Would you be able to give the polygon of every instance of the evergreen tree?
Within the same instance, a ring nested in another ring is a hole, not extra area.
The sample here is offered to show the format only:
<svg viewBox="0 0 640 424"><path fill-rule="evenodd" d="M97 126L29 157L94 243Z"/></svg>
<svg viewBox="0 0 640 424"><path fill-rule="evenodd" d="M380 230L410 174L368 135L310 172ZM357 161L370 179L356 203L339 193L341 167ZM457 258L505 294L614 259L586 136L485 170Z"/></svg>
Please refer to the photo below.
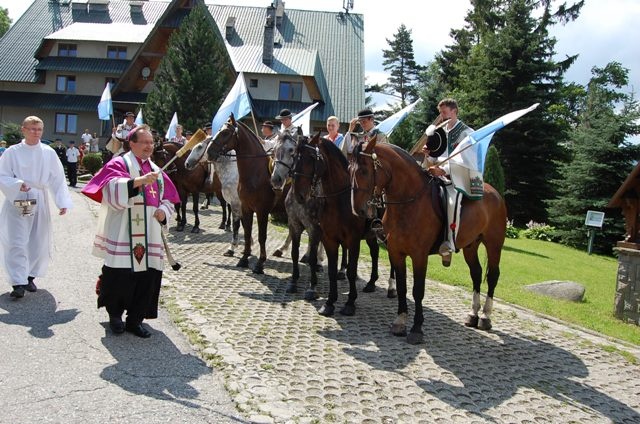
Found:
<svg viewBox="0 0 640 424"><path fill-rule="evenodd" d="M419 72L424 68L416 64L414 58L413 41L411 37L411 30L408 30L404 24L401 24L397 32L392 40L386 39L391 49L387 50L383 49L383 55L384 59L383 64L385 71L390 71L389 81L384 88L388 89L400 99L403 107L417 98L417 90L416 83Z"/></svg>
<svg viewBox="0 0 640 424"><path fill-rule="evenodd" d="M561 168L562 178L557 181L559 198L550 202L550 222L557 227L561 242L576 247L585 248L588 242L584 222L587 210L604 211L606 206L632 169L640 151L640 146L628 143L628 136L640 134L640 126L636 123L640 117L640 108L632 93L628 94L620 90L628 84L628 71L615 61L602 68L593 67L591 80L584 90L578 124L571 134L572 160ZM615 242L621 239L624 232L623 222L619 212L606 211L607 213L602 230L595 239L593 250L609 254Z"/></svg>
<svg viewBox="0 0 640 424"><path fill-rule="evenodd" d="M485 161L485 166L483 178L485 182L491 185L499 192L501 196L504 196L505 187L504 174L503 168L501 164L498 151L495 146L491 145L488 150Z"/></svg>
<svg viewBox="0 0 640 424"><path fill-rule="evenodd" d="M560 62L554 61L556 39L549 35L549 28L554 24L567 22L576 18L583 3L579 1L569 7L565 5L554 11L549 1L529 0L474 0L464 28L453 32L455 44L449 47L436 59L443 69L443 79L460 104L461 118L471 126L477 128L506 113L538 103L542 105L539 109L521 118L496 134L494 140L505 170L505 196L509 209L510 217L520 224L533 220L542 222L548 219L544 201L555 197L549 180L557 177L557 163L566 160L565 142L567 126L557 119L559 105L563 105L565 89L563 74L574 60L575 56Z"/></svg>
<svg viewBox="0 0 640 424"><path fill-rule="evenodd" d="M226 51L211 17L203 4L198 3L185 18L178 29L173 33L169 40L166 55L162 60L155 78L154 88L148 95L145 116L151 126L165 132L172 116L177 111L179 122L187 129L196 129L212 119L232 84L232 69Z"/></svg>
<svg viewBox="0 0 640 424"><path fill-rule="evenodd" d="M0 38L8 31L11 25L12 21L9 17L9 12L7 8L0 7Z"/></svg>

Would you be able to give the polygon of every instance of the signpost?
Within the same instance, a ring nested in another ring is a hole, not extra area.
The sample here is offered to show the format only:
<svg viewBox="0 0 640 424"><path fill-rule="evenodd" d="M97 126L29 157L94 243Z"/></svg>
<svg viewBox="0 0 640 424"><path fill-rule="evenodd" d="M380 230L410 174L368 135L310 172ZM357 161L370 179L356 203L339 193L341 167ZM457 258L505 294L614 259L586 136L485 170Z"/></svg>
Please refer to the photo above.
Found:
<svg viewBox="0 0 640 424"><path fill-rule="evenodd" d="M591 255L592 251L593 243L595 236L596 228L602 228L603 223L605 215L604 212L597 211L593 211L589 210L586 215L585 224L588 229L588 235L589 239L588 244L588 254Z"/></svg>

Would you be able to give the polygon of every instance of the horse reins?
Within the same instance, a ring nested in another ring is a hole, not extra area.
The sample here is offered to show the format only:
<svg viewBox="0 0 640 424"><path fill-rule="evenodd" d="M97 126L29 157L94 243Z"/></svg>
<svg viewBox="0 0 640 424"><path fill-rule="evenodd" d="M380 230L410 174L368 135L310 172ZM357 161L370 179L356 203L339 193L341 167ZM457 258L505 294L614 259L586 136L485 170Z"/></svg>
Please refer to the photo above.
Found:
<svg viewBox="0 0 640 424"><path fill-rule="evenodd" d="M375 151L370 154L360 151L359 154L363 156L371 158L373 162L373 187L371 191L371 199L367 201L367 205L379 208L384 208L385 205L404 204L411 203L416 200L417 196L413 196L406 200L392 201L384 200L386 193L385 189L379 190L376 181L377 170L378 168L382 169L390 181L392 180L392 174L384 168L377 156ZM353 190L359 190L366 191L366 189L357 187L353 187Z"/></svg>
<svg viewBox="0 0 640 424"><path fill-rule="evenodd" d="M324 195L322 194L317 194L316 189L318 185L318 180L317 163L323 159L318 147L313 147L305 143L302 147L308 148L315 152L314 165L314 170L312 175L308 175L303 173L298 172L294 172L292 177L294 178L297 176L302 176L310 179L312 183L311 186L311 196L317 198L324 199L338 196L350 190L351 186L350 184L345 188L329 194ZM298 154L294 160L294 167L295 165L300 154Z"/></svg>

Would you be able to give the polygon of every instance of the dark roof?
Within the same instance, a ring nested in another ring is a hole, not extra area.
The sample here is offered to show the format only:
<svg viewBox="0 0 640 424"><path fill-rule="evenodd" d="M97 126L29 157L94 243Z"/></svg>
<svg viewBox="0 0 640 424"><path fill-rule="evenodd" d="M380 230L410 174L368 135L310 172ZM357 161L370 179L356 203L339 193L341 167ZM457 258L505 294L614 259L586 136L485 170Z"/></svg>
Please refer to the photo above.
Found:
<svg viewBox="0 0 640 424"><path fill-rule="evenodd" d="M61 2L50 0L34 0L32 4L16 22L10 28L0 41L0 57L2 61L0 68L0 81L21 82L38 82L38 61L35 56L44 38L53 33L75 22L96 23L131 23L145 25L156 23L170 2L154 1L142 1L142 14L131 14L130 2L121 0L110 0L107 11L101 11L91 10L90 5L83 10L74 8L72 1Z"/></svg>
<svg viewBox="0 0 640 424"><path fill-rule="evenodd" d="M37 70L50 71L85 72L93 73L110 74L117 74L118 76L125 71L130 62L129 60L125 60L94 58L62 57L53 56L42 58L36 67Z"/></svg>
<svg viewBox="0 0 640 424"><path fill-rule="evenodd" d="M97 105L100 100L100 96L73 95L68 94L37 93L4 91L0 97L0 106L24 107L32 109L59 110L57 111L73 112L96 111L97 115Z"/></svg>
<svg viewBox="0 0 640 424"><path fill-rule="evenodd" d="M640 164L639 162L632 171L627 177L623 183L618 189L607 205L606 208L621 208L624 204L624 198L629 195L636 196L640 190Z"/></svg>

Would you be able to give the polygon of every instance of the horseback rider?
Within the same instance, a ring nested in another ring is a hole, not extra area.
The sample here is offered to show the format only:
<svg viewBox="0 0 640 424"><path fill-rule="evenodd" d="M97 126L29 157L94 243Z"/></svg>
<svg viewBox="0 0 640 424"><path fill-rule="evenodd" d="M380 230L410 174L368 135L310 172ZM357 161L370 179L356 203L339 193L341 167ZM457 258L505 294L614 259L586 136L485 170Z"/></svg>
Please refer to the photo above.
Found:
<svg viewBox="0 0 640 424"><path fill-rule="evenodd" d="M278 136L280 135L279 131L275 129L275 124L271 121L264 121L261 127L261 131L264 138L261 139L265 152L271 153L275 147L277 140Z"/></svg>
<svg viewBox="0 0 640 424"><path fill-rule="evenodd" d="M213 184L214 172L215 172L214 167L212 163L207 163L206 178L205 183L207 187ZM208 142L213 138L212 131L212 122L206 122L203 127L207 135L207 137L203 143L208 146ZM202 210L207 209L210 204L212 199L212 193L207 193L203 202L200 208Z"/></svg>
<svg viewBox="0 0 640 424"><path fill-rule="evenodd" d="M291 135L297 135L299 127L293 124L292 121L294 115L292 113L289 109L282 109L279 114L279 115L275 117L276 120L280 120L282 125L281 124L280 134L288 133Z"/></svg>
<svg viewBox="0 0 640 424"><path fill-rule="evenodd" d="M429 151L430 143L426 143L423 149L425 156L425 163L427 170L430 174L439 178L443 181L447 194L447 203L446 208L447 212L446 233L445 239L438 250L444 266L449 266L452 258L452 253L456 250L455 239L460 216L460 208L462 197L462 193L456 189L456 180L448 161L439 166L440 162L449 157L459 143L465 139L474 130L458 119L458 106L456 100L449 98L445 98L438 103L439 116L436 121L425 130L425 134L428 138L438 136L437 131L444 135L446 141L441 148L434 151Z"/></svg>
<svg viewBox="0 0 640 424"><path fill-rule="evenodd" d="M385 134L377 129L374 119L374 114L372 110L368 108L366 108L358 112L358 116L350 121L348 131L342 144L341 148L345 156L352 153L353 149L358 142L363 140L367 141L376 136L376 143L388 143L387 138ZM356 126L358 123L362 129L362 132L355 132Z"/></svg>

